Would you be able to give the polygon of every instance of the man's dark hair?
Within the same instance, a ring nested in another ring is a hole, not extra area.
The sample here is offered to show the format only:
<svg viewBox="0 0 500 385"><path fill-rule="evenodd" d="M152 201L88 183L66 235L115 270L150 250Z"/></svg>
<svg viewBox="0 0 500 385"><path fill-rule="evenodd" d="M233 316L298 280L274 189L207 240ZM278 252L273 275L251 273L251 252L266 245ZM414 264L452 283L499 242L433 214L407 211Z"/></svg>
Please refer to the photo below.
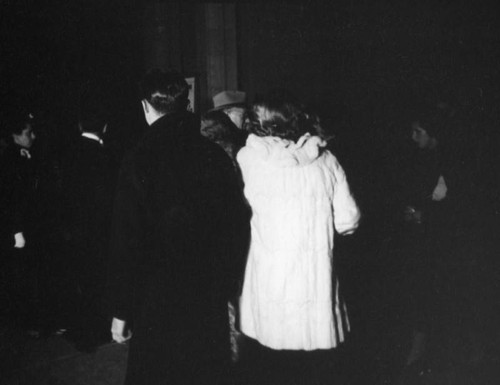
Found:
<svg viewBox="0 0 500 385"><path fill-rule="evenodd" d="M90 101L81 101L78 110L78 120L81 127L82 131L86 132L97 133L102 133L105 126L107 122L106 110L102 105L102 100L96 100Z"/></svg>
<svg viewBox="0 0 500 385"><path fill-rule="evenodd" d="M101 134L108 120L111 107L110 102L111 99L106 89L98 79L94 78L87 78L79 86L77 112L77 116L78 122L82 131L92 133Z"/></svg>
<svg viewBox="0 0 500 385"><path fill-rule="evenodd" d="M447 123L443 112L439 110L436 106L426 102L422 102L415 105L410 114L410 122L418 122L421 127L427 132L427 134L436 139L441 140L447 136Z"/></svg>
<svg viewBox="0 0 500 385"><path fill-rule="evenodd" d="M164 114L186 110L189 102L188 96L189 92L189 86L182 75L178 72L173 70L165 71L155 69L148 72L144 77L140 85L141 99L146 99L157 112Z"/></svg>

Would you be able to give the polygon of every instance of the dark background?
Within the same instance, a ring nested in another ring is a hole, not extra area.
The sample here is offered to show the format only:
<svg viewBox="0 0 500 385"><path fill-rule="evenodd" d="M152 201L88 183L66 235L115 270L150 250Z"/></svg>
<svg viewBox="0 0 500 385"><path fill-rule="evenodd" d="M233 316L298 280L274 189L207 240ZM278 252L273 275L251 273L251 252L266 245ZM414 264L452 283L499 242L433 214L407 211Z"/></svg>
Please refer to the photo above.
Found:
<svg viewBox="0 0 500 385"><path fill-rule="evenodd" d="M326 129L335 133L339 144L362 169L396 155L408 135L405 111L418 101L446 101L465 113L474 126L464 139L478 155L484 184L497 186L500 104L499 95L500 23L494 2L451 1L354 1L340 0L333 2L276 2L236 3L236 13L239 87L247 92L250 99L274 86L290 88L319 113ZM4 111L17 101L12 95L21 94L36 110L41 122L39 129L49 142L64 145L70 132L75 130L76 107L82 91L98 89L97 94L109 111L111 135L123 141L134 139L134 125L142 124L137 96L137 82L150 54L151 42L147 43L148 29L158 21L149 1L125 0L91 1L2 1L0 5L1 21L0 97ZM201 2L159 2L166 4L179 28L171 37L174 55L181 71L206 76L196 57L200 43L194 30L204 28L198 17ZM212 95L201 95L202 100L209 100Z"/></svg>
<svg viewBox="0 0 500 385"><path fill-rule="evenodd" d="M139 106L136 99L138 74L141 69L142 20L139 6L132 1L31 1L5 1L0 2L1 26L0 93L4 112L15 103L26 103L37 117L37 148L44 147L47 152L56 153L76 132L77 107L80 100L88 95L95 95L108 112L112 136L121 131L128 135L126 122L138 116Z"/></svg>

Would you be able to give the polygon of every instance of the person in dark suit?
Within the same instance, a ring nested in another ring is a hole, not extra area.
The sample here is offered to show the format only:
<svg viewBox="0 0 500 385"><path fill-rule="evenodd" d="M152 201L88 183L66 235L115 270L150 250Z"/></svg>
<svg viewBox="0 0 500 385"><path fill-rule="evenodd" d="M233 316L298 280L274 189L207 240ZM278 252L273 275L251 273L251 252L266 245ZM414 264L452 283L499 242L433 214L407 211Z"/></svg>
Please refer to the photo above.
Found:
<svg viewBox="0 0 500 385"><path fill-rule="evenodd" d="M67 232L72 256L72 265L70 270L76 284L73 291L77 297L74 321L68 322L73 328L72 335L80 348L94 348L107 337L108 340L106 311L104 305L104 291L106 280L109 231L113 203L115 178L103 140L107 127L105 111L99 108L101 101L94 97L93 101L80 103L78 125L80 134L70 146L66 158L64 173L64 191L65 195Z"/></svg>
<svg viewBox="0 0 500 385"><path fill-rule="evenodd" d="M5 296L9 300L2 307L15 322L34 336L39 334L37 296L37 276L39 264L37 253L39 242L40 219L38 214L39 196L39 175L36 160L30 150L35 142L36 136L34 130L34 116L21 104L17 104L11 108L3 124L7 134L7 146L2 154L0 161L0 224L1 231L0 244L0 269L5 287Z"/></svg>
<svg viewBox="0 0 500 385"><path fill-rule="evenodd" d="M136 147L124 160L118 180L112 226L109 283L113 339L120 344L130 339L126 384L217 384L225 378L229 354L227 302L237 288L237 272L243 252L239 254L235 241L237 232L242 228L244 205L231 160L220 147L200 135L200 122L188 109L188 85L179 73L153 70L144 77L141 87L141 97L145 118L150 127Z"/></svg>

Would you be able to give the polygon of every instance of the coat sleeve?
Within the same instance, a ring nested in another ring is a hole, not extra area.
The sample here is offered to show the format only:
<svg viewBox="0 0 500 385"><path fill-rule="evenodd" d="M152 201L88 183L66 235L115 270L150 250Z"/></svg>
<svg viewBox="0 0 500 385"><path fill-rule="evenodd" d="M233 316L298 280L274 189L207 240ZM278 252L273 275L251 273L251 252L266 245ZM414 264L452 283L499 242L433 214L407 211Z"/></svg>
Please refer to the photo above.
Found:
<svg viewBox="0 0 500 385"><path fill-rule="evenodd" d="M146 223L146 211L143 197L144 193L143 180L139 175L134 163L129 159L124 161L118 180L113 212L110 245L110 263L108 271L108 299L110 316L124 320L131 320L134 301L138 269L140 262L141 251L143 248L143 234Z"/></svg>
<svg viewBox="0 0 500 385"><path fill-rule="evenodd" d="M345 173L338 161L332 155L331 166L335 179L333 191L334 224L336 231L340 234L351 234L358 227L360 218L360 211L351 193L346 177Z"/></svg>
<svg viewBox="0 0 500 385"><path fill-rule="evenodd" d="M33 189L32 183L28 180L28 176L23 173L19 166L9 159L1 159L6 163L1 171L2 197L2 205L5 209L2 215L6 217L3 218L7 225L5 230L13 246L13 236L17 233L26 231L29 216L30 204L30 189Z"/></svg>

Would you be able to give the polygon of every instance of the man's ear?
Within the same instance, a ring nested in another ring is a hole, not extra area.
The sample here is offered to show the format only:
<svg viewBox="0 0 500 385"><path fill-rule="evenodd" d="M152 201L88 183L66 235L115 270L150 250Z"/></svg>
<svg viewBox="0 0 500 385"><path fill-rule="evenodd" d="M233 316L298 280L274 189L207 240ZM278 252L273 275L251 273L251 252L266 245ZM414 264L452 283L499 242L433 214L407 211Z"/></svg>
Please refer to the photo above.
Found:
<svg viewBox="0 0 500 385"><path fill-rule="evenodd" d="M143 107L144 112L147 113L149 112L149 108L148 103L144 98L141 102Z"/></svg>

